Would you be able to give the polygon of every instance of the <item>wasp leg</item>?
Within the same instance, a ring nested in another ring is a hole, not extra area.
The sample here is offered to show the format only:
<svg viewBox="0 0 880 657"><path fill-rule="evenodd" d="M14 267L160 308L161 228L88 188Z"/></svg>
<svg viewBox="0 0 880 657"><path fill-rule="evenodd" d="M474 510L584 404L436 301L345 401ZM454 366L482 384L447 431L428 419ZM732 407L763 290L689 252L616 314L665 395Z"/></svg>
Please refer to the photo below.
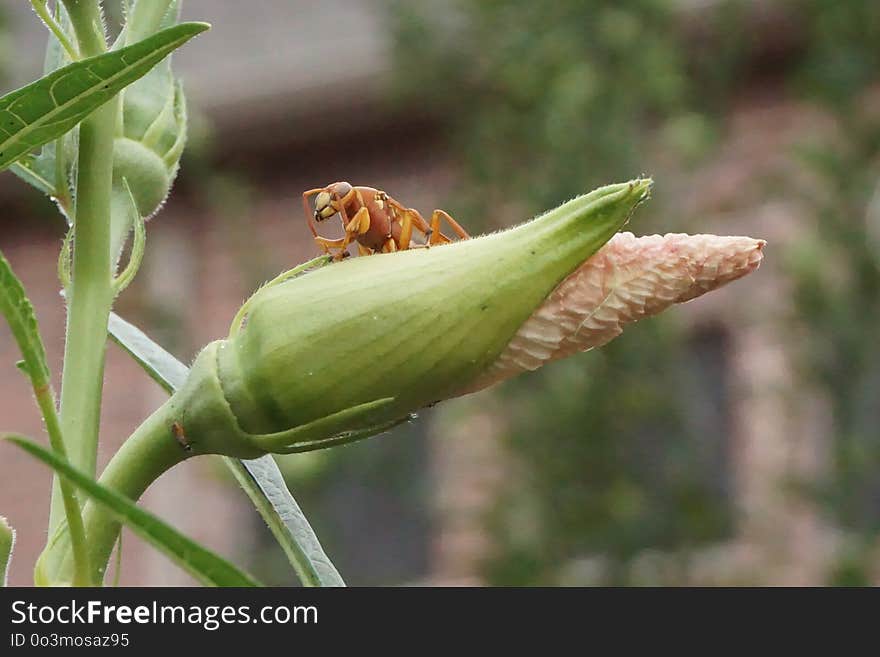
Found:
<svg viewBox="0 0 880 657"><path fill-rule="evenodd" d="M396 242L393 238L389 238L385 243L382 248L382 253L392 253L398 250Z"/></svg>
<svg viewBox="0 0 880 657"><path fill-rule="evenodd" d="M329 239L319 236L315 236L314 241L320 246L321 246L326 254L333 255L334 259L341 259L335 254L331 254L331 249L338 249L342 248L344 251L344 247L348 245L344 244L344 238L334 239Z"/></svg>
<svg viewBox="0 0 880 657"><path fill-rule="evenodd" d="M431 230L428 224L417 210L405 207L389 197L385 201L400 217L400 221L402 229L398 243L399 250L405 250L411 248L420 248L428 245L426 244L411 245L412 230L415 229L425 235L426 243L430 236Z"/></svg>
<svg viewBox="0 0 880 657"><path fill-rule="evenodd" d="M427 242L432 245L451 242L449 238L440 232L440 225L441 219L445 219L452 229L460 239L468 239L470 236L449 214L442 210L437 209L432 213L431 228L431 232Z"/></svg>
<svg viewBox="0 0 880 657"><path fill-rule="evenodd" d="M369 231L371 224L371 218L368 209L365 207L361 207L355 215L354 219L352 220L347 228L348 231L360 235L364 234Z"/></svg>
<svg viewBox="0 0 880 657"><path fill-rule="evenodd" d="M343 224L344 229L347 233L362 234L366 233L370 227L370 216L359 190L353 187L350 192L339 200L338 205L338 212ZM350 220L345 207L351 200L352 195L357 199L358 210L355 214L354 218Z"/></svg>
<svg viewBox="0 0 880 657"><path fill-rule="evenodd" d="M401 213L401 231L398 243L398 250L405 250L422 246L423 245L411 245L412 233L414 228L427 236L430 229L427 224L417 211L409 209L403 209Z"/></svg>
<svg viewBox="0 0 880 657"><path fill-rule="evenodd" d="M362 244L358 243L358 252L360 256L366 256L371 255L373 254L373 250L368 247L362 245Z"/></svg>
<svg viewBox="0 0 880 657"><path fill-rule="evenodd" d="M356 240L357 236L368 231L370 226L370 219L369 212L366 207L361 207L357 212L354 217L345 227L345 235L340 246L340 252L334 257L339 260L347 256L342 253L347 253L347 248L353 238Z"/></svg>
<svg viewBox="0 0 880 657"><path fill-rule="evenodd" d="M411 240L413 227L412 216L405 211L400 219L401 229L400 235L398 241L398 246L399 250L405 250L409 249Z"/></svg>

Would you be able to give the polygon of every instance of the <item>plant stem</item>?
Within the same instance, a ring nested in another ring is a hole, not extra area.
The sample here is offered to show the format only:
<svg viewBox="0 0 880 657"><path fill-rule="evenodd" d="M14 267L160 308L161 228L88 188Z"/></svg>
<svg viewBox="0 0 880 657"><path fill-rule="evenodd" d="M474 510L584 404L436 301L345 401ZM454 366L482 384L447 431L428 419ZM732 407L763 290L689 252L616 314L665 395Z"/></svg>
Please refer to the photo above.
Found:
<svg viewBox="0 0 880 657"><path fill-rule="evenodd" d="M65 50L72 61L77 61L80 57L76 49L70 41L62 28L48 10L46 0L31 0L32 7L37 14Z"/></svg>
<svg viewBox="0 0 880 657"><path fill-rule="evenodd" d="M8 585L7 579L9 566L15 541L15 532L4 517L0 515L0 588Z"/></svg>
<svg viewBox="0 0 880 657"><path fill-rule="evenodd" d="M100 415L107 323L112 300L110 246L110 204L113 162L113 137L118 101L114 100L97 110L81 123L80 130L76 194L73 272L68 301L68 318L61 397L61 429L70 463L81 470L94 476ZM106 50L99 5L96 0L63 0L78 40L80 52L85 56L97 55ZM50 511L49 535L51 540L63 517L61 495L56 476Z"/></svg>
<svg viewBox="0 0 880 657"><path fill-rule="evenodd" d="M100 54L107 50L99 0L62 0L74 29L79 46L79 50L84 57L88 57Z"/></svg>
<svg viewBox="0 0 880 657"><path fill-rule="evenodd" d="M173 0L137 0L126 22L125 45L130 45L151 35L157 31Z"/></svg>
<svg viewBox="0 0 880 657"><path fill-rule="evenodd" d="M156 478L173 466L191 456L175 439L171 427L174 421L174 407L167 401L141 424L113 457L101 475L99 482L136 501ZM88 548L94 582L102 582L121 526L112 514L98 504L89 501L84 508L84 524L89 541Z"/></svg>
<svg viewBox="0 0 880 657"><path fill-rule="evenodd" d="M124 443L112 458L100 477L99 482L136 502L148 487L167 470L192 455L174 437L172 427L179 409L169 400L146 419ZM83 508L83 523L88 540L87 551L91 569L90 576L94 584L99 585L103 582L114 547L118 539L121 526L115 515L99 504L89 500ZM46 562L44 553L37 566L39 577L42 581L55 582L69 581L71 570L74 566L71 536L65 532L52 543L53 561Z"/></svg>
<svg viewBox="0 0 880 657"><path fill-rule="evenodd" d="M92 584L81 509L73 486L67 481L62 479L58 483L69 532L74 561L73 584L77 586L88 586ZM48 381L34 385L34 391L37 402L43 416L52 449L66 460L66 451L56 410L54 397Z"/></svg>

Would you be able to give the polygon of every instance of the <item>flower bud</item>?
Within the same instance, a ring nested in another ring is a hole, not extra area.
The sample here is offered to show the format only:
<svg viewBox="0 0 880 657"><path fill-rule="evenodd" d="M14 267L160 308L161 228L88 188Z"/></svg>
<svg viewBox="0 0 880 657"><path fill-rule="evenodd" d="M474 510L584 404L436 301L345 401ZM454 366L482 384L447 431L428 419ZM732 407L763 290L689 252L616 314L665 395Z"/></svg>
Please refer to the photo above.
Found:
<svg viewBox="0 0 880 657"><path fill-rule="evenodd" d="M146 219L155 214L167 198L177 173L186 138L187 123L186 102L181 85L175 81L169 64L166 60L124 91L122 106L122 134L114 139L114 162L112 203L113 231L111 239L114 253L118 254L130 226L132 213L131 202L132 196L139 215ZM122 181L127 181L131 196Z"/></svg>
<svg viewBox="0 0 880 657"><path fill-rule="evenodd" d="M172 171L168 168L160 156L141 142L124 137L114 139L114 161L113 184L114 193L124 193L123 179L127 180L138 209L141 216L148 217L158 209L170 191Z"/></svg>
<svg viewBox="0 0 880 657"><path fill-rule="evenodd" d="M359 258L333 264L285 282L264 287L250 299L242 326L234 326L229 338L212 343L198 356L186 385L171 400L187 434L198 437L192 449L247 457L262 453L300 451L375 433L409 417L411 412L452 396L477 378L499 357L515 334L558 285L594 253L627 221L635 206L648 196L650 180L640 180L604 187L577 198L532 221L509 230L441 246Z"/></svg>

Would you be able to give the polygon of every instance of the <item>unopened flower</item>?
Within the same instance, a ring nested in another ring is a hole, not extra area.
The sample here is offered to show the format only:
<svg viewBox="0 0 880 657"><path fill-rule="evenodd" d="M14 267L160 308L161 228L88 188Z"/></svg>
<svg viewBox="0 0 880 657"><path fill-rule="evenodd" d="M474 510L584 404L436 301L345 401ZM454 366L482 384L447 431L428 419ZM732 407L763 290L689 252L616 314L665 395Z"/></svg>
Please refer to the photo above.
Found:
<svg viewBox="0 0 880 657"><path fill-rule="evenodd" d="M181 83L173 76L170 56L122 92L121 133L114 138L114 160L112 206L113 228L111 239L112 252L118 255L131 224L133 198L139 216L148 219L158 211L169 194L178 171L187 136L187 121L186 100ZM158 28L165 28L177 23L180 4L176 3Z"/></svg>
<svg viewBox="0 0 880 657"><path fill-rule="evenodd" d="M577 198L532 221L508 230L439 247L357 258L330 265L288 281L263 288L248 301L244 321L233 328L229 338L209 344L195 362L187 385L169 401L186 434L194 437L193 450L244 456L312 449L377 433L407 418L414 411L453 396L478 379L493 365L520 329L560 283L594 254L628 219L636 206L649 195L650 180L638 180L604 187Z"/></svg>
<svg viewBox="0 0 880 657"><path fill-rule="evenodd" d="M601 345L621 332L623 325L692 298L754 270L761 260L763 242L749 238L673 235L636 238L630 233L619 234L606 244L649 192L650 181L639 180L598 189L516 228L444 246L354 259L322 268L261 289L249 300L227 339L213 342L198 356L187 385L169 401L175 421L192 442L193 453L213 452L242 456L314 449L382 432L424 406L481 388L560 357Z"/></svg>

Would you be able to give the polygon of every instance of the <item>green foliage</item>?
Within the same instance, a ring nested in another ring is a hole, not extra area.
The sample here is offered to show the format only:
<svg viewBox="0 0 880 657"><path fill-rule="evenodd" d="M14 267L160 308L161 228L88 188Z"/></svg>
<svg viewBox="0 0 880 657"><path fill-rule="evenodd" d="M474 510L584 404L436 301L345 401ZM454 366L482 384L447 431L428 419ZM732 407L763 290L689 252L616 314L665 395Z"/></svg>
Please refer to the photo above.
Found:
<svg viewBox="0 0 880 657"><path fill-rule="evenodd" d="M190 574L205 585L250 587L261 585L257 581L224 559L184 536L152 514L139 508L130 500L111 489L103 486L73 467L63 458L26 439L10 435L7 439L34 457L48 465L58 474L76 486L97 503L105 507L138 535L168 556Z"/></svg>
<svg viewBox="0 0 880 657"><path fill-rule="evenodd" d="M344 587L345 583L336 568L325 553L323 547L299 506L289 491L280 470L272 457L266 456L242 462L235 459L224 459L232 470L243 489L248 493L278 543L284 551L304 586Z"/></svg>
<svg viewBox="0 0 880 657"><path fill-rule="evenodd" d="M122 89L143 75L171 52L208 27L202 23L186 23L168 29L132 46L70 64L22 88L0 97L0 168L5 168L30 151L65 134L93 111L108 101Z"/></svg>
<svg viewBox="0 0 880 657"><path fill-rule="evenodd" d="M675 3L661 0L636 0L625 4L606 0L563 0L551 3L536 3L523 0L502 3L467 0L453 3L409 2L397 4L396 60L398 93L433 112L452 127L453 151L465 162L469 188L480 192L471 202L484 211L467 213L479 217L497 201L525 202L532 211L555 205L605 180L632 178L644 172L646 125L661 126L677 121L680 133L684 116L698 124L697 139L707 137L698 111L710 101L697 79L690 78L681 41L675 30ZM719 75L717 69L707 69L706 77Z"/></svg>
<svg viewBox="0 0 880 657"><path fill-rule="evenodd" d="M50 374L45 351L33 307L20 281L14 274L4 255L0 252L0 313L4 317L21 352L24 362L24 368L31 380L35 389L48 386L50 382Z"/></svg>
<svg viewBox="0 0 880 657"><path fill-rule="evenodd" d="M681 176L708 155L761 45L751 36L754 23L743 24L754 4L732 0L697 8L669 0L567 0L553 3L463 1L397 3L397 91L436 113L451 129L454 153L471 188L480 191L460 217L485 216L485 208L515 204L535 209L576 193L598 177L634 175L659 158L663 172L657 195L661 212L667 208L662 192L679 184ZM700 391L699 377L682 366L693 351L666 318L659 318L595 352L509 385L503 393L517 401L508 445L525 472L491 514L490 523L502 545L490 581L528 583L555 581L559 562L602 552L613 562L606 581L626 581L625 560L643 547L681 548L725 535L730 525L722 474L711 472L712 451L725 436L708 435L688 420L681 390ZM804 146L795 165L810 171L809 186L783 180L783 193L798 193L817 214L818 231L800 230L788 255L806 375L831 398L834 414L834 466L818 490L834 523L872 535L880 529L876 474L880 469L880 396L880 257L880 117L865 93L877 84L880 67L880 5L875 0L772 2L777 29L799 45L782 61L773 61L774 85L836 118L836 131ZM666 210L665 226L683 220ZM554 449L546 450L546 435L553 436Z"/></svg>
<svg viewBox="0 0 880 657"><path fill-rule="evenodd" d="M182 83L174 77L170 55L123 91L121 127L114 140L113 192L111 202L111 252L115 254L121 250L129 230L129 195L124 186L130 186L140 217L149 218L159 210L169 194L177 173L187 137L187 114L186 101ZM180 4L177 0L161 0L137 3L127 23L123 37L126 44L131 44L157 30L167 30L179 22Z"/></svg>
<svg viewBox="0 0 880 657"><path fill-rule="evenodd" d="M88 584L102 576L119 528L113 518L125 523L206 585L256 586L254 579L136 506L134 502L150 479L140 480L144 468L179 462L188 446L167 443L168 424L163 416L146 425L157 454L131 447L136 456L122 467L127 476L113 477L114 461L107 470L112 487L92 480L105 339L102 317L110 316L109 326L114 338L170 394L187 379L188 369L134 327L110 313L110 302L136 275L145 246L144 218L154 214L169 192L186 139L186 107L182 88L171 72L169 53L209 26L202 23L179 23L179 0L147 0L125 4L127 22L108 53L98 2L54 2L54 12L44 0L33 0L33 7L50 32L42 79L0 98L0 169L10 165L17 175L57 201L60 211L74 224L74 199L80 216L64 241L57 268L70 308L63 390L76 392L61 406L76 413L76 422L64 424L73 453L88 465L85 473L69 463L50 383L49 370L33 310L19 281L0 253L0 310L7 320L25 358L19 365L30 377L52 441L53 453L17 435L8 439L52 467L59 476L67 523L60 523L54 498L49 542L36 567L35 580L42 584L68 583L70 550L73 556L73 584ZM344 586L270 457L247 462L225 459L307 585ZM113 270L131 225L136 232L128 265L111 281L104 266L109 261ZM106 515L89 506L88 546L72 484L84 491ZM0 563L4 577L13 535L4 522L0 528ZM122 92L123 103L107 104ZM96 55L81 61L79 52ZM97 555L91 569L88 554ZM98 385L90 391L84 381ZM81 299L78 289L89 290Z"/></svg>
<svg viewBox="0 0 880 657"><path fill-rule="evenodd" d="M880 50L877 46L880 41L880 4L871 0L848 0L844 2L829 2L825 0L804 0L791 4L798 12L805 31L804 40L808 45L799 63L795 78L800 91L805 95L829 103L840 110L851 104L871 85L876 83L880 66Z"/></svg>
<svg viewBox="0 0 880 657"><path fill-rule="evenodd" d="M55 406L55 398L51 383L51 377L44 346L33 307L20 281L15 275L4 255L0 251L0 311L7 323L17 343L23 359L19 366L29 377L37 404L42 414L53 450L62 457L67 456ZM61 488L67 523L70 528L71 540L75 561L75 584L87 584L89 571L80 508L73 489L64 483Z"/></svg>
<svg viewBox="0 0 880 657"><path fill-rule="evenodd" d="M796 319L805 329L801 342L805 376L820 386L831 400L835 438L831 472L818 491L833 519L842 526L872 536L880 535L880 510L877 505L878 475L880 471L880 404L880 343L877 339L880 318L880 112L865 96L877 83L880 70L880 4L867 0L831 4L814 0L802 8L810 49L805 53L795 78L799 92L807 99L821 104L836 119L835 133L803 145L799 153L801 164L815 177L813 184L799 190L803 199L817 210L816 232L799 235L787 263L793 277Z"/></svg>
<svg viewBox="0 0 880 657"><path fill-rule="evenodd" d="M187 367L136 327L123 319L116 314L111 312L108 327L109 337L132 357L151 378L170 394L183 385L189 372Z"/></svg>
<svg viewBox="0 0 880 657"><path fill-rule="evenodd" d="M322 547L304 514L286 486L283 476L271 456L267 456L245 461L224 457L224 462L248 495L289 559L305 586L345 586L344 582ZM189 369L137 328L111 312L108 334L170 395L185 382Z"/></svg>
<svg viewBox="0 0 880 657"><path fill-rule="evenodd" d="M77 149L78 126L56 140L47 142L38 153L31 151L9 166L11 171L46 195L56 199L62 212L69 217L70 211L70 185ZM50 33L44 58L43 75L46 76L71 63L70 56L54 33ZM71 35L72 31L67 13L59 2L54 17L55 23L64 34Z"/></svg>

